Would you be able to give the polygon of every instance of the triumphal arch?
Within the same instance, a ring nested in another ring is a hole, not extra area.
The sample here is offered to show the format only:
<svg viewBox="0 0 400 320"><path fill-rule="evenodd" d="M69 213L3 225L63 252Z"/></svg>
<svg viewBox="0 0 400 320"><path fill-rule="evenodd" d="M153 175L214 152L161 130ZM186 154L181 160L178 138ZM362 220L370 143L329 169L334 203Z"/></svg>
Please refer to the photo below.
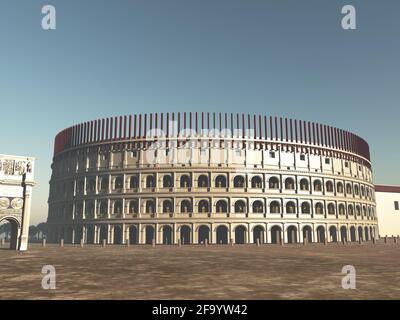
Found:
<svg viewBox="0 0 400 320"><path fill-rule="evenodd" d="M16 250L27 251L28 243L32 188L35 184L34 179L34 158L28 157L5 155L0 154L0 223L5 220L9 222L11 226L10 235L10 248Z"/></svg>

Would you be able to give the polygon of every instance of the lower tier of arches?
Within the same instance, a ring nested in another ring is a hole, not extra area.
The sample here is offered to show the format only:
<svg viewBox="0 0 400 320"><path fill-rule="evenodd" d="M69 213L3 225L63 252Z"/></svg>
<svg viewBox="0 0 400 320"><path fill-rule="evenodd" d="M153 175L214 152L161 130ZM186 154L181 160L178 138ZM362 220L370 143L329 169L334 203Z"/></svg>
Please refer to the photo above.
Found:
<svg viewBox="0 0 400 320"><path fill-rule="evenodd" d="M224 244L233 243L238 244L261 243L278 244L282 242L287 243L301 243L305 241L309 243L369 241L378 237L378 226L374 224L327 224L289 223L152 223L135 223L113 224L109 223L76 225L49 225L49 242L58 242L63 238L65 243L73 244L83 242L87 244L102 244L104 241L109 244L163 244L167 245L178 244L202 244L206 242L210 244Z"/></svg>

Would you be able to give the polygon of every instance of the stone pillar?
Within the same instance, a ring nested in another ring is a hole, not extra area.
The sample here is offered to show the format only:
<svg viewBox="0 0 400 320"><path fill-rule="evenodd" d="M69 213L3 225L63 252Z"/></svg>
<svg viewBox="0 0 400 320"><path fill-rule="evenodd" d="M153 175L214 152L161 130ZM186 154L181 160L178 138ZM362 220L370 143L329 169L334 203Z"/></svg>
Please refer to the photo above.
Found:
<svg viewBox="0 0 400 320"><path fill-rule="evenodd" d="M31 202L32 188L33 184L25 184L25 176L23 177L24 197L24 203L22 217L21 228L19 237L18 242L18 250L23 251L27 250L28 246L29 228L31 208Z"/></svg>

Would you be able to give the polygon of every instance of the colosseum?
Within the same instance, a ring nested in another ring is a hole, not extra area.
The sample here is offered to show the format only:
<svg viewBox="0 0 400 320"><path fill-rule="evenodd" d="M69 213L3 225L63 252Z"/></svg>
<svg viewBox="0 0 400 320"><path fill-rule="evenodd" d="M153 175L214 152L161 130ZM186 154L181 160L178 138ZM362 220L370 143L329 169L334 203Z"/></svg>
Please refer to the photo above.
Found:
<svg viewBox="0 0 400 320"><path fill-rule="evenodd" d="M374 189L368 143L355 134L334 127L307 121L260 115L186 112L119 116L82 123L63 130L56 136L49 199L49 240L55 242L63 239L65 243L112 244L175 244L280 243L368 241L378 236Z"/></svg>

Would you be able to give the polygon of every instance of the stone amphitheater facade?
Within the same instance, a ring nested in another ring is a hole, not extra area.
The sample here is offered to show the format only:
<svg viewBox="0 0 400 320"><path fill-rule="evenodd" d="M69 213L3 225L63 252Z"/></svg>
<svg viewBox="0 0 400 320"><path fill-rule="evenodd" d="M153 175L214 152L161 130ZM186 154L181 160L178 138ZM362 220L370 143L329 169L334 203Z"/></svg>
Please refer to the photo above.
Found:
<svg viewBox="0 0 400 320"><path fill-rule="evenodd" d="M61 131L56 137L50 185L48 224L50 241L63 239L67 243L80 243L98 244L104 241L110 244L177 244L275 243L366 241L378 236L374 189L368 143L358 136L334 127L307 121L260 115L215 113L187 113L148 114L114 117L81 123Z"/></svg>

